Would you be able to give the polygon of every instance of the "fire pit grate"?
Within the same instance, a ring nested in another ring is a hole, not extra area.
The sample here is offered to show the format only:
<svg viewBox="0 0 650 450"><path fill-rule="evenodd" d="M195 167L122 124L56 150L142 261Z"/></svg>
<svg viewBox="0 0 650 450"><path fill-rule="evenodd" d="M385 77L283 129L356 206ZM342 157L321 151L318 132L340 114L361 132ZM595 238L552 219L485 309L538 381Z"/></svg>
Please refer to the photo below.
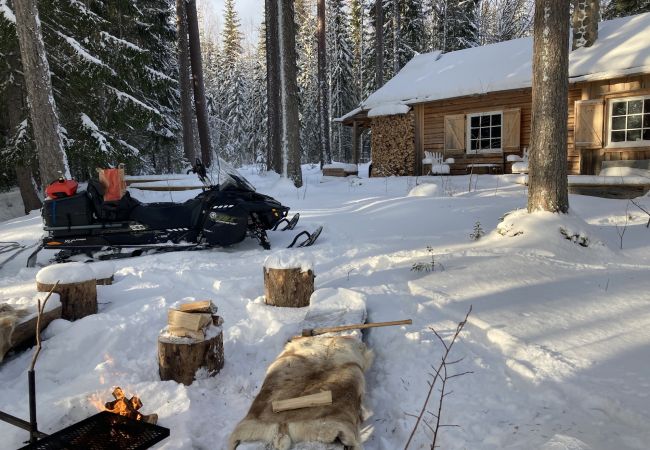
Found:
<svg viewBox="0 0 650 450"><path fill-rule="evenodd" d="M146 449L161 441L170 435L170 429L114 414L107 411L103 411L68 427L23 448L24 449L52 450L56 449L77 450L100 450L104 449L135 450Z"/></svg>

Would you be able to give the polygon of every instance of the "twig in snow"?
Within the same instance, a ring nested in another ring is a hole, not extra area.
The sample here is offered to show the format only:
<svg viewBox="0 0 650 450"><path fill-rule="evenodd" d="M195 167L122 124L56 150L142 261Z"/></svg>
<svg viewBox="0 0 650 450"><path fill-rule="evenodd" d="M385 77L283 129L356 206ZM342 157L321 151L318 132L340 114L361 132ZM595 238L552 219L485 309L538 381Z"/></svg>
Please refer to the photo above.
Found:
<svg viewBox="0 0 650 450"><path fill-rule="evenodd" d="M30 371L34 371L35 364L41 350L41 344L40 331L41 319L44 313L46 304L52 294L59 284L58 280L53 286L41 304L40 298L38 301L37 319L36 328L36 343L37 341L36 349L32 358L30 367Z"/></svg>
<svg viewBox="0 0 650 450"><path fill-rule="evenodd" d="M630 202L628 202L626 206L625 217L625 221L622 227L619 227L618 223L617 225L616 223L616 229L620 239L620 249L623 249L623 239L628 225L629 217L629 206Z"/></svg>
<svg viewBox="0 0 650 450"><path fill-rule="evenodd" d="M649 211L643 207L638 203L634 200L630 200L631 203L641 210L646 213L649 217L648 221L646 225L646 228L650 228L650 211Z"/></svg>
<svg viewBox="0 0 650 450"><path fill-rule="evenodd" d="M439 430L444 427L458 427L458 425L450 424L440 424L444 398L450 395L454 391L445 392L447 381L473 372L470 371L462 372L454 374L448 374L448 367L463 361L463 358L452 361L447 360L452 349L467 321L472 309L471 304L463 321L458 323L455 333L449 342L445 341L435 329L431 329L442 345L445 351L438 366L432 368L435 372L430 374L433 379L428 382L429 389L413 429L403 450L407 450L420 424L423 423L432 431L433 435L431 449L435 449ZM437 414L427 411L427 407L435 386L438 379L442 384L438 404ZM431 414L436 420L435 426L431 426L423 417L425 412Z"/></svg>

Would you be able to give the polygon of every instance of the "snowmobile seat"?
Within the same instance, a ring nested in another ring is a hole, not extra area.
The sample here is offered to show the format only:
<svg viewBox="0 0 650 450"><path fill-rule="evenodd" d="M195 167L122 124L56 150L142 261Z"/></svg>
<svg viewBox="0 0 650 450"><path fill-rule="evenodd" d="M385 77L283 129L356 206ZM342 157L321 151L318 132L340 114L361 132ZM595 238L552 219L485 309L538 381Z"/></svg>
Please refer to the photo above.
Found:
<svg viewBox="0 0 650 450"><path fill-rule="evenodd" d="M174 203L168 202L160 203L138 204L132 211L130 215L130 219L146 226L151 229L167 229L184 228L191 229L195 227L199 219L203 202L201 197L191 199L183 203Z"/></svg>
<svg viewBox="0 0 650 450"><path fill-rule="evenodd" d="M104 194L104 188L100 182L93 180L88 180L87 195L90 199L94 208L96 217L101 221L124 221L128 220L134 208L141 204L138 200L132 198L128 191L119 201L110 201L108 202L103 200Z"/></svg>

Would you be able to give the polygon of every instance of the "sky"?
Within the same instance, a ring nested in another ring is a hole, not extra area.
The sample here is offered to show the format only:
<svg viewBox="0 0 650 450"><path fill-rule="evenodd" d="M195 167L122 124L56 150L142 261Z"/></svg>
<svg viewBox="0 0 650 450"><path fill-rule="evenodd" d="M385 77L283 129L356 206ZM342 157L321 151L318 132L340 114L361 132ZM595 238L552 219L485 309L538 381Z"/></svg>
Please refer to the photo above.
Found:
<svg viewBox="0 0 650 450"><path fill-rule="evenodd" d="M241 21L243 32L247 34L259 26L263 19L264 13L264 0L235 0L235 4ZM224 0L203 0L211 10L209 12L216 15L219 19L221 21L223 17L224 7Z"/></svg>

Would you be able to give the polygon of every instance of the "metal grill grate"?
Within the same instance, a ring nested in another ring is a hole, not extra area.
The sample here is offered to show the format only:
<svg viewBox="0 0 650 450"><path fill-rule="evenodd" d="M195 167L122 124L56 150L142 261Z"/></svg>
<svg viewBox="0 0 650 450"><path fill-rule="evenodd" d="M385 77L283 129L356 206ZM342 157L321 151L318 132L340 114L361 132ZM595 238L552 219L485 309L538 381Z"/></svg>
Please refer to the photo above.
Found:
<svg viewBox="0 0 650 450"><path fill-rule="evenodd" d="M135 450L146 449L161 441L170 435L170 429L131 419L111 413L106 410L57 432L33 444L23 447L25 449L52 450L56 449L77 450L101 450L106 449Z"/></svg>

